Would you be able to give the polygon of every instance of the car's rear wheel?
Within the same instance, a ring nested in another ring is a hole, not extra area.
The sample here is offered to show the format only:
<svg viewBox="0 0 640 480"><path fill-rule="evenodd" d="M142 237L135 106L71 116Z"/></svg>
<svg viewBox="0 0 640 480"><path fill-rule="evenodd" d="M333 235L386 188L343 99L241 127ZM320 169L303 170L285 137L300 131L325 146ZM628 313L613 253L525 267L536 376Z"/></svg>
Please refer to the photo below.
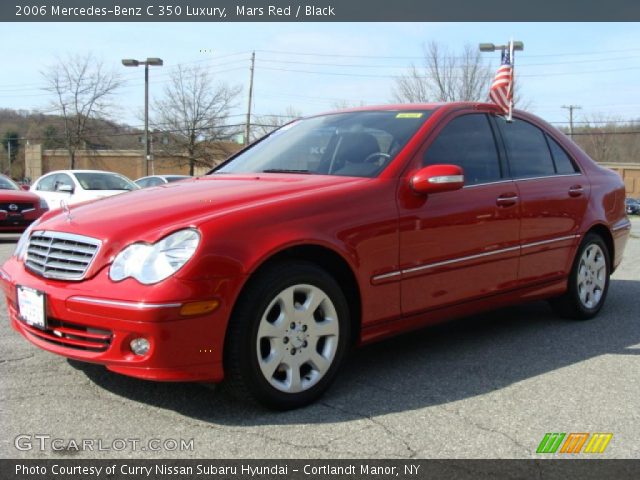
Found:
<svg viewBox="0 0 640 480"><path fill-rule="evenodd" d="M252 279L239 300L228 328L225 350L225 383L236 396L253 399L271 408L284 409L296 408L312 402L326 390L334 378L349 343L350 325L348 306L339 285L328 273L314 264L305 262L273 264Z"/></svg>
<svg viewBox="0 0 640 480"><path fill-rule="evenodd" d="M603 305L608 291L611 267L608 249L601 236L594 233L590 233L585 236L576 256L569 279L567 292L562 296L551 301L552 306L556 312L565 317L581 320L586 320L592 318L599 312Z"/></svg>

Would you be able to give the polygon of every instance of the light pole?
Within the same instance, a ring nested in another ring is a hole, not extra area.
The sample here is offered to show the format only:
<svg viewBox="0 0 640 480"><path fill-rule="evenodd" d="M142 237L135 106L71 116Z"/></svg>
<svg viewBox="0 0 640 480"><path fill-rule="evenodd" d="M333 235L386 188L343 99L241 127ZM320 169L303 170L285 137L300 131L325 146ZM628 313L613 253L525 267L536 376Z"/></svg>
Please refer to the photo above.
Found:
<svg viewBox="0 0 640 480"><path fill-rule="evenodd" d="M570 137L573 141L574 136L574 132L573 128L574 124L573 119L573 114L574 110L579 109L583 108L582 107L578 105L562 105L561 108L569 110L569 127Z"/></svg>
<svg viewBox="0 0 640 480"><path fill-rule="evenodd" d="M146 61L141 61L133 59L122 59L122 64L127 67L137 67L140 65L145 65L145 98L144 115L145 119L144 134L144 147L145 169L145 176L149 176L149 164L152 159L151 158L149 136L149 126L148 128L149 115L148 111L149 105L148 95L149 87L149 66L162 66L164 61L160 58L147 58ZM152 163L152 171L154 170Z"/></svg>

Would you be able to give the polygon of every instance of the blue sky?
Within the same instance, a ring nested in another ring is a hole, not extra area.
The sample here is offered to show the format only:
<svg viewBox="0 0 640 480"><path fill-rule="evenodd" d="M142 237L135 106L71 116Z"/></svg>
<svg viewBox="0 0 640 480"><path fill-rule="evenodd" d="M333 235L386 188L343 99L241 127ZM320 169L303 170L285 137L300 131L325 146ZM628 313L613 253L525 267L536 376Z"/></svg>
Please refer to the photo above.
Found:
<svg viewBox="0 0 640 480"><path fill-rule="evenodd" d="M219 80L245 87L235 114L245 112L250 51L257 50L254 111L258 115L281 114L290 106L305 114L329 110L338 102L377 104L390 102L394 75L402 74L412 62L419 65L423 43L436 40L457 53L465 43L506 42L510 37L525 42L525 50L516 57L522 94L530 104L529 110L552 122L567 121L567 112L560 107L565 104L582 105L576 120L598 117L626 119L640 119L640 24L636 23L81 23L6 23L0 25L0 43L3 47L2 72L0 79L0 108L48 110L50 98L42 89L41 68L69 55L91 52L121 74L127 82L115 98L114 118L122 122L138 125L143 101L143 70L122 67L121 58L162 57L166 65L151 71L151 98L160 96L171 71L179 64L206 66ZM498 53L485 55L497 67ZM303 70L316 73L293 72L289 70Z"/></svg>

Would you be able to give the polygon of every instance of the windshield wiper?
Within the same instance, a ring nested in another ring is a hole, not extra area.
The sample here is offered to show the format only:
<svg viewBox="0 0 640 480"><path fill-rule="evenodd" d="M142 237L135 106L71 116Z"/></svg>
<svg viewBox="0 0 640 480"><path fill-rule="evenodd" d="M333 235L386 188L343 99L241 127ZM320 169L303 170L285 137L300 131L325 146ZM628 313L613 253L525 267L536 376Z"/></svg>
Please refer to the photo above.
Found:
<svg viewBox="0 0 640 480"><path fill-rule="evenodd" d="M264 173L287 173L306 174L310 174L309 170L303 169L277 169L273 168L275 169L266 169L261 172Z"/></svg>

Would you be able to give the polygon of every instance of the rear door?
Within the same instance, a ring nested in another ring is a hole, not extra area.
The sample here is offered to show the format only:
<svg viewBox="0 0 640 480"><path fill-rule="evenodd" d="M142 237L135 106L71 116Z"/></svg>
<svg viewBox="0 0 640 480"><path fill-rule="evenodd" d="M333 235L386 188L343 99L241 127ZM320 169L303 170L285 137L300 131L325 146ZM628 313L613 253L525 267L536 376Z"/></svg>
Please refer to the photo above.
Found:
<svg viewBox="0 0 640 480"><path fill-rule="evenodd" d="M516 282L519 251L519 205L516 186L507 176L497 148L494 131L486 113L473 113L458 116L448 122L429 145L419 154L412 171L425 166L437 164L456 164L464 169L465 186L460 190L422 196L412 193L400 196L400 264L402 268L402 314L411 314L496 293L513 287ZM408 178L403 180L403 185L410 183Z"/></svg>
<svg viewBox="0 0 640 480"><path fill-rule="evenodd" d="M589 183L570 156L550 134L523 119L516 119L508 123L501 117L495 116L495 121L503 138L511 174L517 185L522 205L522 217L520 234L522 246L520 266L518 275L520 285L542 282L566 275L570 267L581 221L587 207L589 192Z"/></svg>

